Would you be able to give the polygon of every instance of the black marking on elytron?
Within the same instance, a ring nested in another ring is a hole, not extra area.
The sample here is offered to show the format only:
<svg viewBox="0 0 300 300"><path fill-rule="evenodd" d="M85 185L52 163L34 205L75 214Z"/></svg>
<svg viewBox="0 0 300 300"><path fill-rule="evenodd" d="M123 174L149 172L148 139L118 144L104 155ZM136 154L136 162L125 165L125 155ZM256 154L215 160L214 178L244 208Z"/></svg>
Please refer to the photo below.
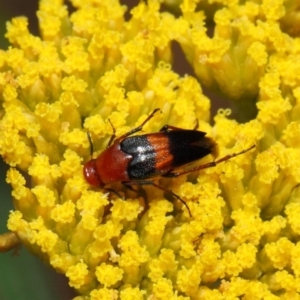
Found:
<svg viewBox="0 0 300 300"><path fill-rule="evenodd" d="M169 139L170 152L173 156L173 160L172 164L173 168L179 167L189 163L193 162L202 158L209 154L211 154L215 144L212 139L205 137L206 133L204 132L192 130L171 130L166 133Z"/></svg>
<svg viewBox="0 0 300 300"><path fill-rule="evenodd" d="M156 154L152 146L148 141L145 135L138 136L128 137L121 141L120 146L121 150L126 153L132 156L132 159L128 166L127 171L128 175L131 180L136 179L142 179L150 177L157 173L155 169L155 160Z"/></svg>

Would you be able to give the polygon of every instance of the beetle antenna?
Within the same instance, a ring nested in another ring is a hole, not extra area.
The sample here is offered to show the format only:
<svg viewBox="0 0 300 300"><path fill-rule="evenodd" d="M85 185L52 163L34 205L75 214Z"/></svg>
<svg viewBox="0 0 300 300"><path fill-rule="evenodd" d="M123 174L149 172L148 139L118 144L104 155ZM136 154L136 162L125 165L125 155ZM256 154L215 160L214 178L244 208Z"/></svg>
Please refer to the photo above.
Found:
<svg viewBox="0 0 300 300"><path fill-rule="evenodd" d="M90 132L87 132L87 137L89 142L90 148L90 152L91 158L92 160L94 150L93 145L93 143Z"/></svg>
<svg viewBox="0 0 300 300"><path fill-rule="evenodd" d="M113 134L112 134L108 143L107 148L109 148L114 140L115 140L116 136L116 132L115 128L112 123L110 119L108 119L109 122L112 128L113 132Z"/></svg>

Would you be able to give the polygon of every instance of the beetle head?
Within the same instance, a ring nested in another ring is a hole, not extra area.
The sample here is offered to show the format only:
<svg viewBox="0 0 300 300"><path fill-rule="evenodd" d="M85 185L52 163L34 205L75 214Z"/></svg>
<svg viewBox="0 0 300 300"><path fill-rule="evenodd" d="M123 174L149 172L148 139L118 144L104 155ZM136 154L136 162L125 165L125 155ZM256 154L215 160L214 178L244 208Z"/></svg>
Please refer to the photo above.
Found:
<svg viewBox="0 0 300 300"><path fill-rule="evenodd" d="M85 178L88 183L93 186L102 186L104 185L99 176L96 167L96 159L92 159L89 161L84 165L83 172Z"/></svg>

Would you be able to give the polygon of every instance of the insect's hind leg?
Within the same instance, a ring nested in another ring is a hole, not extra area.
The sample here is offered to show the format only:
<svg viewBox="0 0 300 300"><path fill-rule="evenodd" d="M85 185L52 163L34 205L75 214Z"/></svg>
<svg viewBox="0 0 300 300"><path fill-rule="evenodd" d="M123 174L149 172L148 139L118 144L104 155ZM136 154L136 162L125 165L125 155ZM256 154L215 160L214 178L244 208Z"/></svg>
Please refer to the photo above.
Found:
<svg viewBox="0 0 300 300"><path fill-rule="evenodd" d="M167 177L172 178L176 177L193 172L208 168L214 167L220 163L230 159L237 156L245 153L256 147L257 146L253 145L252 146L245 150L235 153L229 154L217 160L215 160L211 162L186 170L178 172L172 172L162 175L162 177Z"/></svg>
<svg viewBox="0 0 300 300"><path fill-rule="evenodd" d="M162 186L161 186L157 184L153 182L155 181L150 180L148 181L130 181L122 182L126 187L130 187L129 186L134 190L132 187L132 185L151 185L165 192L170 194L181 202L187 209L189 213L190 217L192 217L191 211L190 210L186 202L182 199L176 194L170 190L167 189Z"/></svg>

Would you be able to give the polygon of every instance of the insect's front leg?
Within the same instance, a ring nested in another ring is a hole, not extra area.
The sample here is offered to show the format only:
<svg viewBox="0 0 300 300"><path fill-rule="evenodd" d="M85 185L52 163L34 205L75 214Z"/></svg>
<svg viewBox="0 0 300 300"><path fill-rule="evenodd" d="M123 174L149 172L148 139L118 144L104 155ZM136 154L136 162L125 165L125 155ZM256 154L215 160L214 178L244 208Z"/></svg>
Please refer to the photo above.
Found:
<svg viewBox="0 0 300 300"><path fill-rule="evenodd" d="M129 136L133 134L142 130L144 125L151 119L152 119L156 112L160 111L160 109L159 108L155 108L152 113L148 116L142 124L126 133L116 139L115 140L116 135L115 134L115 130L113 126L113 125L109 119L109 121L113 129L113 134L109 141L107 148L109 148L113 142L120 141Z"/></svg>

